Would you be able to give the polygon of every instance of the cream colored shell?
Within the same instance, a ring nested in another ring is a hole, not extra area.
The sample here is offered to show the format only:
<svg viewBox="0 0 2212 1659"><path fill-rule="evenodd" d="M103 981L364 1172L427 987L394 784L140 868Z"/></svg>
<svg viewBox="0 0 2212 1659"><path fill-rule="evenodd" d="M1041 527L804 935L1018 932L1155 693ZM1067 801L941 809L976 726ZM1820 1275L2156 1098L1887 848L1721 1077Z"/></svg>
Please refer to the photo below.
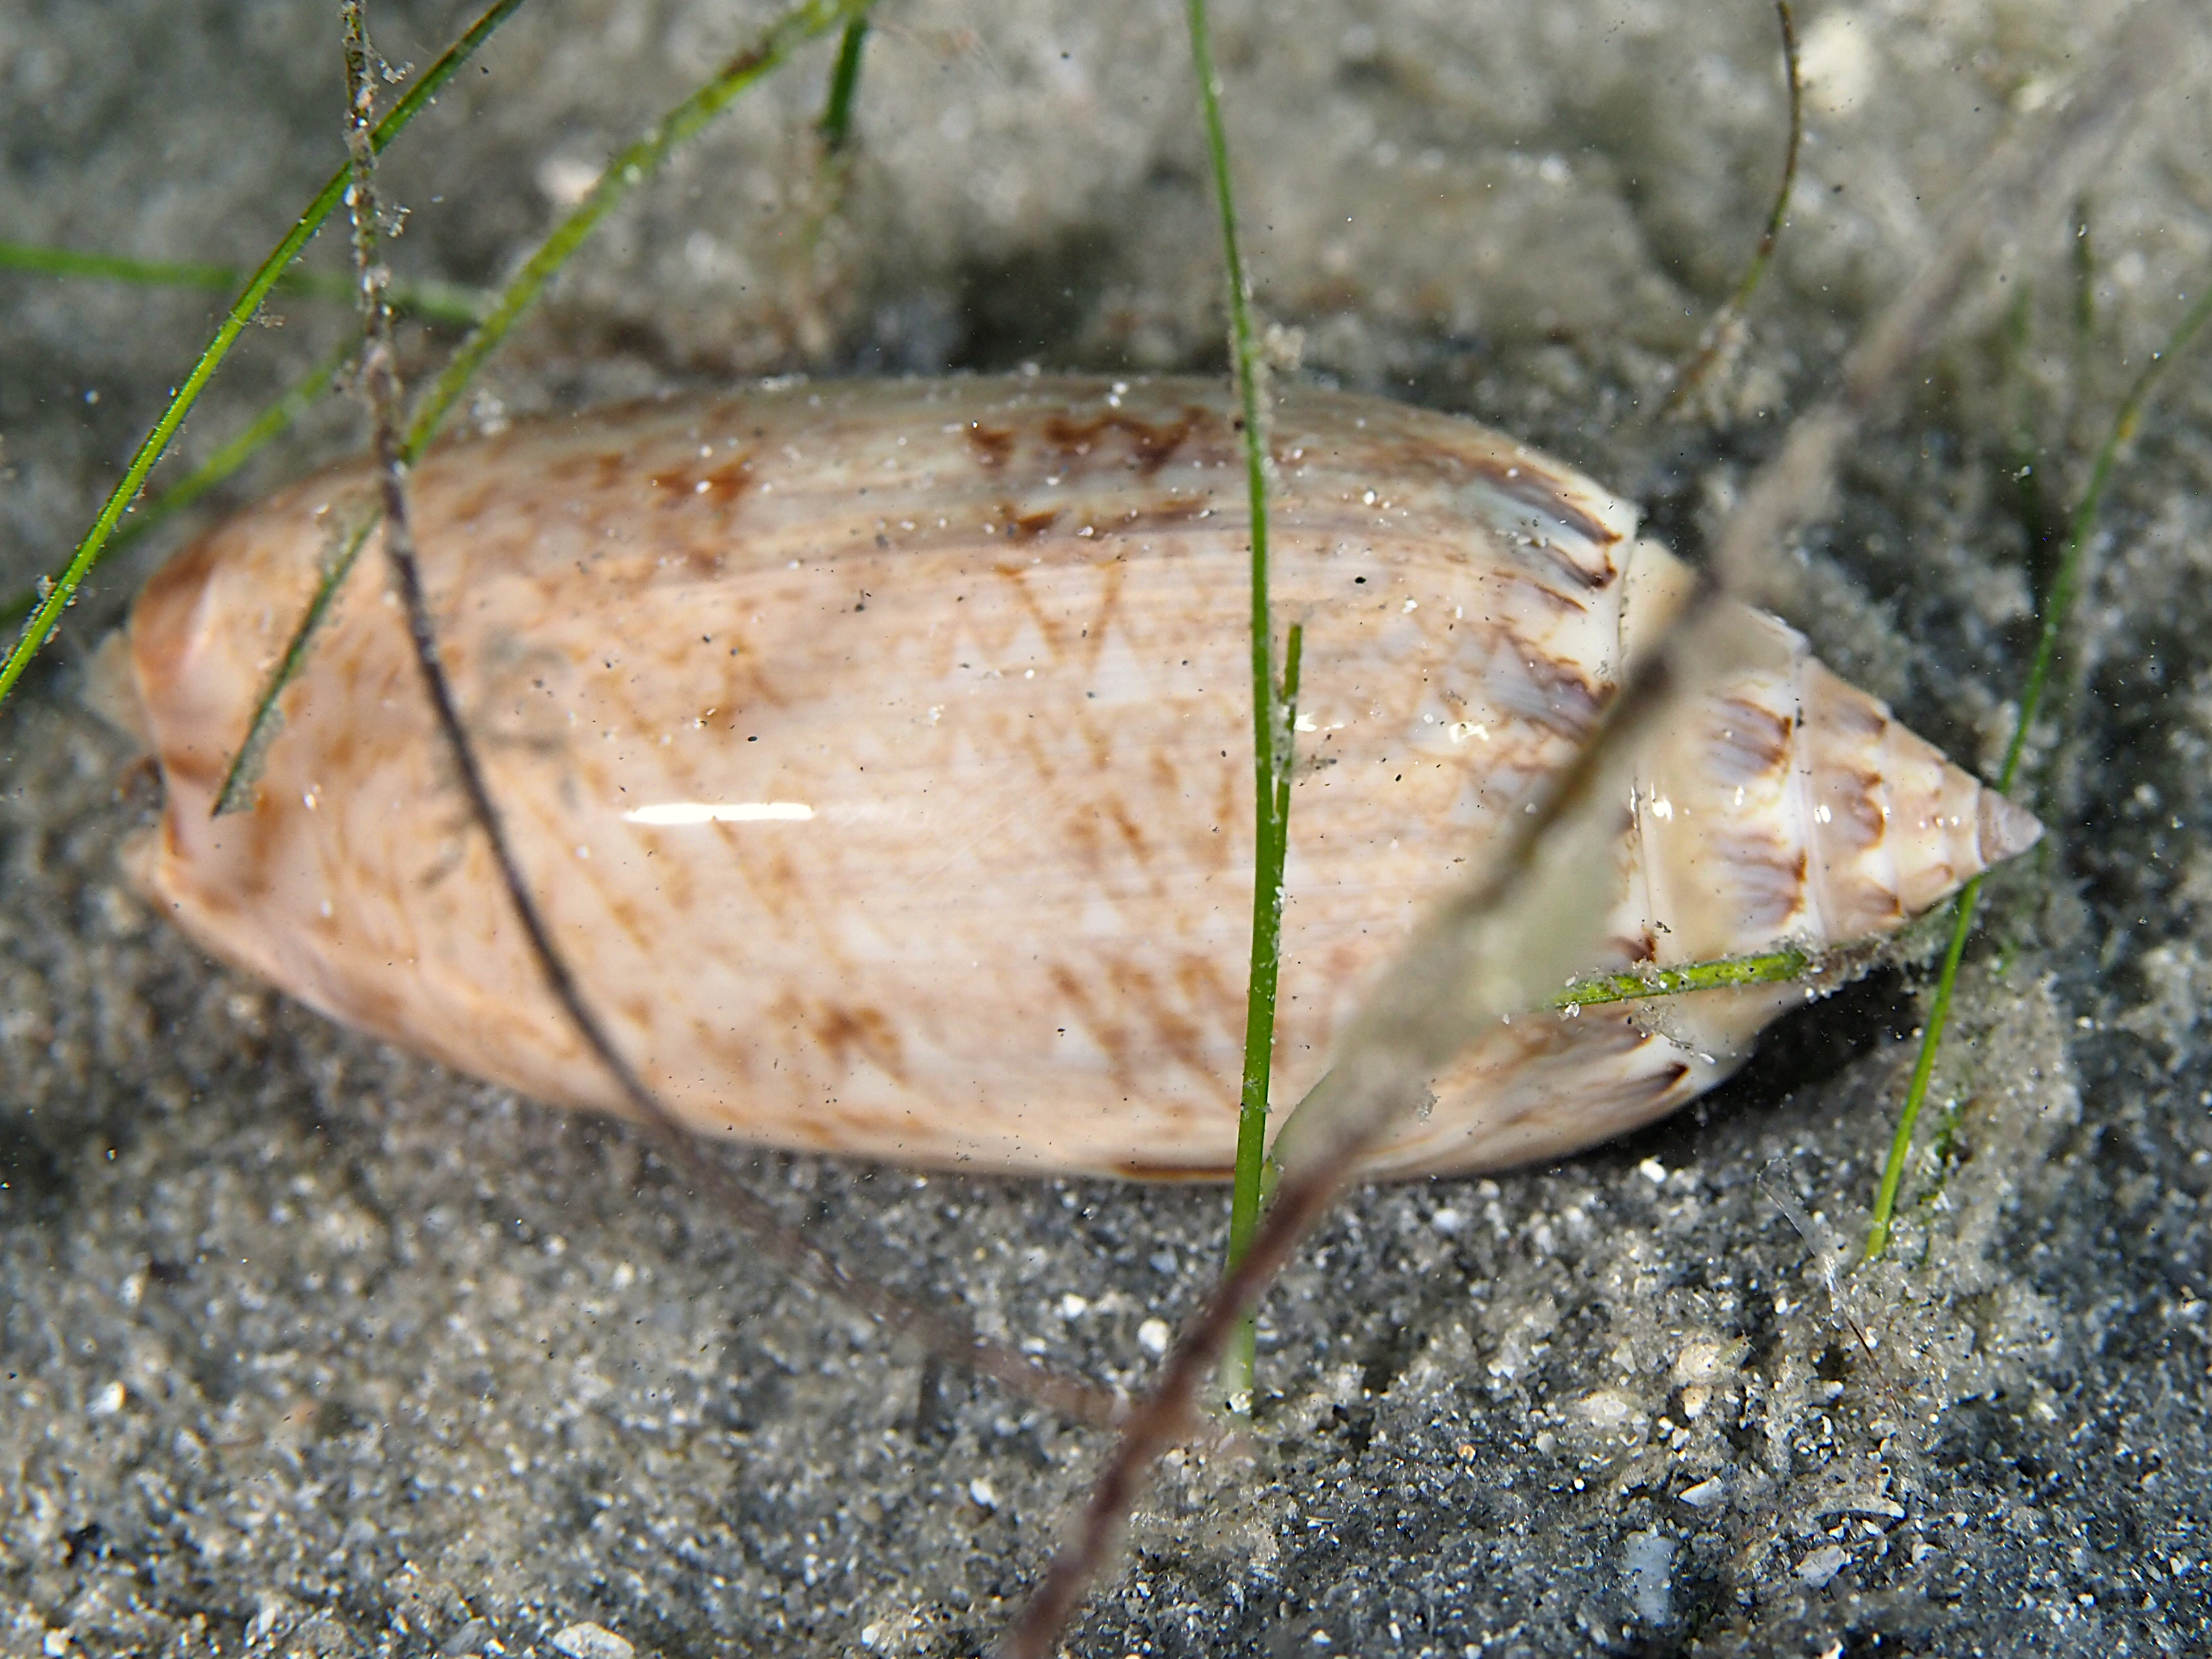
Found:
<svg viewBox="0 0 2212 1659"><path fill-rule="evenodd" d="M1244 483L1226 394L1211 383L1026 380L795 386L547 421L441 447L414 476L416 528L447 662L531 878L592 1000L653 1087L690 1123L750 1140L924 1164L1148 1175L1224 1174L1233 1146L1252 856ZM1275 1091L1289 1101L1313 1082L1362 986L1439 890L1592 726L1633 639L1664 615L1681 568L1634 535L1633 512L1571 471L1468 422L1356 397L1292 389L1276 408L1275 605L1306 626ZM211 818L211 798L319 570L369 495L354 467L285 491L185 550L149 586L132 619L134 666L168 793L139 878L205 946L334 1017L550 1102L616 1109L618 1095L550 1000L447 771L374 544L293 688L251 812ZM1620 860L1610 963L1681 961L1881 931L2032 839L2034 828L1764 621L1771 659L1696 707L1645 770ZM1474 1047L1375 1164L1390 1173L1492 1168L1583 1147L1670 1110L1716 1080L1792 988L1522 1018Z"/></svg>

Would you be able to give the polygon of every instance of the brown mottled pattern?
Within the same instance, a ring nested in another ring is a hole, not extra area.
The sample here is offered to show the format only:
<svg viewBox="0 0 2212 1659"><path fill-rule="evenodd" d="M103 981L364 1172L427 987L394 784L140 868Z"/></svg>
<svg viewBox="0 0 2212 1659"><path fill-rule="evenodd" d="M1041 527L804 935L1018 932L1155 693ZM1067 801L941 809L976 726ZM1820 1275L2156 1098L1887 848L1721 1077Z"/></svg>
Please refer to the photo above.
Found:
<svg viewBox="0 0 2212 1659"><path fill-rule="evenodd" d="M1024 380L789 386L553 420L441 448L415 476L418 532L447 664L550 923L629 1054L686 1118L763 1141L922 1162L1164 1175L1221 1172L1233 1145L1251 849L1243 484L1229 398L1208 383ZM1334 1033L1379 962L1597 715L1618 677L1624 588L1678 589L1622 506L1581 477L1468 422L1361 398L1293 389L1277 408L1276 603L1307 628L1276 1086L1289 1099L1320 1074ZM379 562L365 559L285 710L252 812L211 821L209 796L362 477L342 470L289 489L187 550L148 587L132 624L137 672L169 787L168 811L143 878L208 946L337 1017L550 1100L611 1108L615 1093L550 1005L447 779ZM1620 864L1620 957L1676 961L1833 928L1978 868L1940 821L1975 812L1975 788L1775 629L1772 662L1686 720L1652 763ZM1564 1152L1658 1115L1710 1084L1778 1001L1772 992L1688 998L1655 1017L1616 1010L1518 1019L1441 1079L1437 1108L1377 1157L1389 1172L1486 1167ZM1878 845L1811 823L1820 804L1892 827Z"/></svg>

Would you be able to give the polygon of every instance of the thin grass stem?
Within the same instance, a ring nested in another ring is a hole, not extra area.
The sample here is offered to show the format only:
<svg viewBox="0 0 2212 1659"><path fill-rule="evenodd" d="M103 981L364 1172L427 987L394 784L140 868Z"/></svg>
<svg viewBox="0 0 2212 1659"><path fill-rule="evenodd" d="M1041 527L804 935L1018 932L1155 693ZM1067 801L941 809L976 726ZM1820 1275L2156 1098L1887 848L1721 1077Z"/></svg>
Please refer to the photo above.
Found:
<svg viewBox="0 0 2212 1659"><path fill-rule="evenodd" d="M1258 1223L1264 1180L1267 1129L1279 983L1292 734L1286 710L1291 688L1277 676L1271 605L1267 498L1267 412L1261 348L1253 328L1249 283L1241 257L1228 143L1220 104L1220 85L1213 56L1206 0L1188 0L1187 21L1206 132L1228 287L1231 350L1239 401L1250 521L1249 592L1255 845L1246 1022L1228 1257L1232 1267L1248 1247ZM1232 1410L1249 1411L1255 1334L1249 1326L1232 1340L1222 1381Z"/></svg>
<svg viewBox="0 0 2212 1659"><path fill-rule="evenodd" d="M825 150L833 155L842 151L851 141L854 112L869 21L866 11L846 22L818 131Z"/></svg>
<svg viewBox="0 0 2212 1659"><path fill-rule="evenodd" d="M283 725L278 699L306 666L313 645L376 525L376 516L370 513L345 530L336 553L325 564L307 605L263 688L243 739L232 757L210 810L210 817L249 811L255 805L255 790L267 751Z"/></svg>
<svg viewBox="0 0 2212 1659"><path fill-rule="evenodd" d="M343 196L349 168L337 169L230 306L222 324L142 443L62 572L45 592L25 629L0 667L0 702L4 702L40 647L52 635L83 580L101 558L120 522L204 389L268 295ZM374 126L368 137L374 152L385 149L524 0L495 0L465 34L450 47Z"/></svg>
<svg viewBox="0 0 2212 1659"><path fill-rule="evenodd" d="M404 454L417 460L483 362L495 350L563 265L603 221L634 189L656 173L672 153L704 128L731 100L778 68L799 47L833 28L866 16L873 0L807 0L785 12L750 46L647 129L608 163L581 203L562 219L499 295L489 312L467 337L416 406L406 432Z"/></svg>
<svg viewBox="0 0 2212 1659"><path fill-rule="evenodd" d="M659 119L608 164L584 202L558 225L526 262L419 404L402 445L402 459L411 467L426 453L441 422L472 378L550 282L627 192L652 175L681 143L700 131L720 108L783 62L797 46L826 31L840 18L864 17L873 0L817 1L787 10L763 36ZM278 700L307 661L312 641L351 571L372 525L349 539L328 564L257 702L246 732L232 757L214 809L220 814L250 805L251 788L261 759L280 722Z"/></svg>
<svg viewBox="0 0 2212 1659"><path fill-rule="evenodd" d="M2039 639L1996 788L2008 794L2015 781L2031 731L2045 697L2060 645L2081 586L2090 537L2123 447L2134 436L2149 398L2171 364L2212 319L2212 286L2208 285L2136 378L2118 406L2092 465L2090 476L2069 523L2065 547L2043 605ZM1954 986L1984 882L1978 875L1958 895L1951 934L1923 1026L1919 1048L1877 1193L1863 1256L1872 1261L1886 1251L1892 1235L1896 1204L1954 999Z"/></svg>
<svg viewBox="0 0 2212 1659"><path fill-rule="evenodd" d="M1790 0L1775 0L1783 49L1788 103L1788 126L1784 167L1765 227L1746 269L1732 293L1705 327L1687 361L1676 372L1673 386L1660 410L1663 415L1678 411L1723 366L1732 360L1741 343L1743 319L1770 267L1784 224L1797 171L1803 132L1802 87L1798 40Z"/></svg>
<svg viewBox="0 0 2212 1659"><path fill-rule="evenodd" d="M1796 982L1819 964L1809 953L1790 947L1772 951L1638 971L1629 970L1578 976L1552 1000L1550 1006L1561 1011L1634 1000L1674 996L1706 990Z"/></svg>
<svg viewBox="0 0 2212 1659"><path fill-rule="evenodd" d="M117 255L0 240L0 269L77 279L109 280L143 286L234 291L248 277L235 267L208 264L142 260ZM394 313L416 315L432 321L467 325L478 321L490 306L489 295L463 285L433 281L393 282L387 297ZM270 292L349 304L354 295L351 279L334 274L288 269L279 274Z"/></svg>

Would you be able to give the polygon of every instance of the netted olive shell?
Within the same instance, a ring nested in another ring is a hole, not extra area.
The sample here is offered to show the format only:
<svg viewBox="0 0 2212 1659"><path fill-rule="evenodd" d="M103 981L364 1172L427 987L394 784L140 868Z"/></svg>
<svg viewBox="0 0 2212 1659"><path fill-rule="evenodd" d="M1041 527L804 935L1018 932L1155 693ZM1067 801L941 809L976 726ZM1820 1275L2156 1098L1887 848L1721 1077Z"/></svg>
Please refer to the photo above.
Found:
<svg viewBox="0 0 2212 1659"><path fill-rule="evenodd" d="M534 422L440 447L413 476L415 520L446 661L536 892L620 1045L687 1122L757 1142L939 1165L1142 1175L1225 1174L1234 1143L1252 856L1246 499L1231 401L1212 383L1038 379L787 386ZM1680 566L1634 534L1634 512L1571 471L1469 422L1354 396L1288 389L1273 413L1275 605L1306 629L1275 1087L1288 1100L1313 1081L1362 986L1423 908L1589 732L1636 641L1656 629L1683 586ZM550 1102L614 1109L618 1094L551 1000L449 775L374 543L290 690L249 811L211 817L213 795L325 562L373 498L355 466L289 489L185 550L145 590L131 625L136 678L168 792L138 878L206 948L333 1017ZM1796 940L1819 947L1884 931L2033 839L2033 821L1978 785L1762 617L1767 659L1689 708L1644 769L1615 867L1590 872L1620 892L1604 965L1702 960ZM1796 987L1519 1018L1472 1048L1374 1164L1392 1174L1494 1168L1585 1146L1667 1112L1715 1081Z"/></svg>

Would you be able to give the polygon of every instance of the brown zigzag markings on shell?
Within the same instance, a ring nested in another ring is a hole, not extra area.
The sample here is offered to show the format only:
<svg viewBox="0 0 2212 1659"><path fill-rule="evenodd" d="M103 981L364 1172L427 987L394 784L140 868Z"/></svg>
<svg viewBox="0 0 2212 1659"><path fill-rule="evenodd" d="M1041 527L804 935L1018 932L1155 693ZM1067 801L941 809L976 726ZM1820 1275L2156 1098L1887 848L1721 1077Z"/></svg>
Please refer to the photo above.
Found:
<svg viewBox="0 0 2212 1659"><path fill-rule="evenodd" d="M1209 382L1030 380L775 386L544 422L441 447L415 476L418 531L446 657L533 884L620 1043L686 1121L781 1146L975 1167L1215 1176L1232 1158L1251 862L1246 499L1229 396ZM1634 532L1634 512L1562 465L1467 421L1357 397L1297 388L1276 407L1275 603L1306 626L1276 1081L1279 1099L1306 1089L1370 974L1534 784L1565 762L1686 586L1680 565ZM350 581L284 710L252 811L211 818L211 794L336 534L368 486L356 466L295 486L206 537L149 584L131 629L137 681L168 788L164 821L137 857L139 880L206 946L332 1016L549 1101L612 1109L619 1097L552 1002L443 770L398 613L375 565ZM1811 659L1796 634L1761 617L1764 658L1690 709L1640 771L1605 966L1841 943L1890 927L2033 840L2035 826ZM1572 1151L1651 1120L1711 1085L1796 988L1782 986L1519 1019L1472 1047L1373 1164L1391 1175L1492 1168Z"/></svg>

